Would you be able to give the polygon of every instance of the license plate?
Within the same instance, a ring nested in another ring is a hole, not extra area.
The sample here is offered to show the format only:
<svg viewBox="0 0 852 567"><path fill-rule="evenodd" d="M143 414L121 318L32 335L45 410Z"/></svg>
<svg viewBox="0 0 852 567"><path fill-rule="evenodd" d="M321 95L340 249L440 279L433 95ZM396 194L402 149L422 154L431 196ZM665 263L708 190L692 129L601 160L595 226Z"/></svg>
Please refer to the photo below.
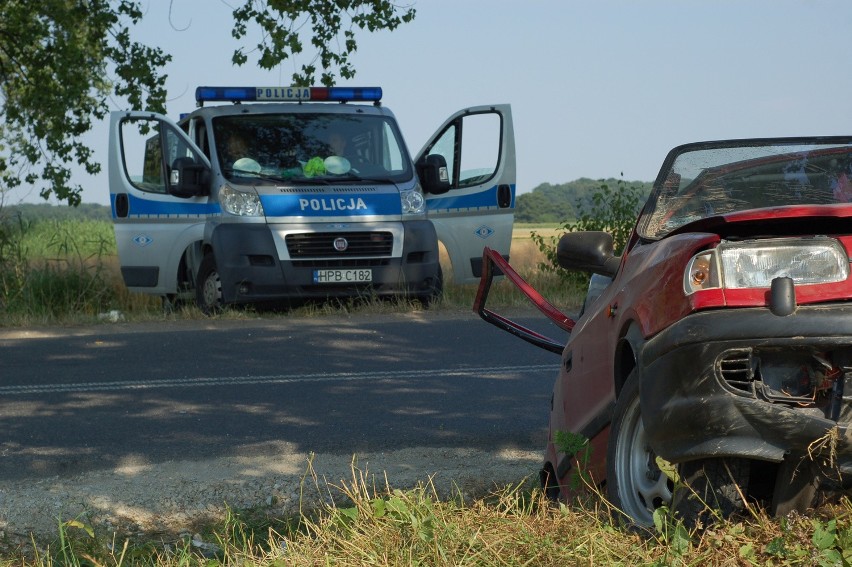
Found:
<svg viewBox="0 0 852 567"><path fill-rule="evenodd" d="M330 269L328 270L314 270L313 275L313 282L316 284L322 284L326 283L330 284L339 283L363 283L372 281L372 269Z"/></svg>

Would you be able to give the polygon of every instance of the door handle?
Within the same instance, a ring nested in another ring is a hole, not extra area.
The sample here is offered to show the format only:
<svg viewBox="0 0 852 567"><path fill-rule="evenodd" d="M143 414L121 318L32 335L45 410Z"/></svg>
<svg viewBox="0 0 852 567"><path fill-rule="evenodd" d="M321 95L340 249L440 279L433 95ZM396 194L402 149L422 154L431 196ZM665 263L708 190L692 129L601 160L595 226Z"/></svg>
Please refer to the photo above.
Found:
<svg viewBox="0 0 852 567"><path fill-rule="evenodd" d="M125 218L129 216L129 201L127 193L118 193L115 198L115 213L117 218Z"/></svg>
<svg viewBox="0 0 852 567"><path fill-rule="evenodd" d="M501 208L508 208L512 205L512 200L511 187L507 184L503 184L498 186L498 194L497 192L498 206Z"/></svg>

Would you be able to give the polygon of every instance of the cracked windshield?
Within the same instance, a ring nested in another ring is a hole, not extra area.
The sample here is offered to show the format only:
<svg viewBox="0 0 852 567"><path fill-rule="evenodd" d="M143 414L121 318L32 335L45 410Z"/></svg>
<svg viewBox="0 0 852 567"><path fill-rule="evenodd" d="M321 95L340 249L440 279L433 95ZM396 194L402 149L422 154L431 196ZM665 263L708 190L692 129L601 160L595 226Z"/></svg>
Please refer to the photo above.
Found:
<svg viewBox="0 0 852 567"><path fill-rule="evenodd" d="M656 187L639 224L643 238L658 239L683 226L702 219L755 209L799 205L835 205L852 201L852 146L848 143L797 143L793 145L767 143L740 145L723 145L703 144L682 149Z"/></svg>

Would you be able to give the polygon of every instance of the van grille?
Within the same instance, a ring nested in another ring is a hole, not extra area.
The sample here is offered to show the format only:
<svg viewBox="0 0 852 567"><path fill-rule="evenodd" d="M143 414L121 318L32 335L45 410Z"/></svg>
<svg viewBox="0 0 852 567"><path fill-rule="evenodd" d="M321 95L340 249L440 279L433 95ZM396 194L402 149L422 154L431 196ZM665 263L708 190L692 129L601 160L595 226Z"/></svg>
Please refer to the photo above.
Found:
<svg viewBox="0 0 852 567"><path fill-rule="evenodd" d="M286 243L289 254L292 259L305 258L342 258L360 256L390 256L393 248L393 235L389 232L334 232L330 233L308 233L290 234L286 236ZM343 251L336 250L334 246L335 239L344 238L349 246Z"/></svg>

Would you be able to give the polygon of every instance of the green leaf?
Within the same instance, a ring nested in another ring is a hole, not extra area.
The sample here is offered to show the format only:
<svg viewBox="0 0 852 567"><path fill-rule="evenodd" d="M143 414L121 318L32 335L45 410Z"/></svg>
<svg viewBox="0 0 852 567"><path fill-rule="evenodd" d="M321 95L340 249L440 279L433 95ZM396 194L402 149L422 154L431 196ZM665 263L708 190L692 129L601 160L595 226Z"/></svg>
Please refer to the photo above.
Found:
<svg viewBox="0 0 852 567"><path fill-rule="evenodd" d="M677 466L670 463L661 457L656 455L655 461L658 467L666 476L669 479L676 484L680 484L680 478Z"/></svg>
<svg viewBox="0 0 852 567"><path fill-rule="evenodd" d="M668 510L664 507L661 507L654 510L653 515L653 520L656 531L661 534L665 534L665 529L667 525Z"/></svg>
<svg viewBox="0 0 852 567"><path fill-rule="evenodd" d="M410 516L410 509L406 502L397 496L393 496L387 501L386 506L387 512L392 514L398 518L404 518Z"/></svg>
<svg viewBox="0 0 852 567"><path fill-rule="evenodd" d="M691 543L690 537L688 531L682 522L678 522L672 535L671 542L670 544L673 551L679 556L685 555L689 550Z"/></svg>
<svg viewBox="0 0 852 567"><path fill-rule="evenodd" d="M818 559L818 563L820 566L831 567L839 565L843 565L843 558L838 550L832 549L826 549L820 552Z"/></svg>
<svg viewBox="0 0 852 567"><path fill-rule="evenodd" d="M94 538L94 531L92 527L77 520L69 520L63 523L63 527L72 527L80 529L84 531L90 538Z"/></svg>
<svg viewBox="0 0 852 567"><path fill-rule="evenodd" d="M780 557L784 557L786 554L786 550L784 538L779 536L770 541L767 545L765 551L769 555Z"/></svg>
<svg viewBox="0 0 852 567"><path fill-rule="evenodd" d="M380 498L376 498L371 503L373 511L374 518L381 518L385 515L386 509L386 501Z"/></svg>
<svg viewBox="0 0 852 567"><path fill-rule="evenodd" d="M813 520L814 532L812 537L812 541L815 547L820 550L825 550L835 546L836 520L830 520L825 526L820 520Z"/></svg>

